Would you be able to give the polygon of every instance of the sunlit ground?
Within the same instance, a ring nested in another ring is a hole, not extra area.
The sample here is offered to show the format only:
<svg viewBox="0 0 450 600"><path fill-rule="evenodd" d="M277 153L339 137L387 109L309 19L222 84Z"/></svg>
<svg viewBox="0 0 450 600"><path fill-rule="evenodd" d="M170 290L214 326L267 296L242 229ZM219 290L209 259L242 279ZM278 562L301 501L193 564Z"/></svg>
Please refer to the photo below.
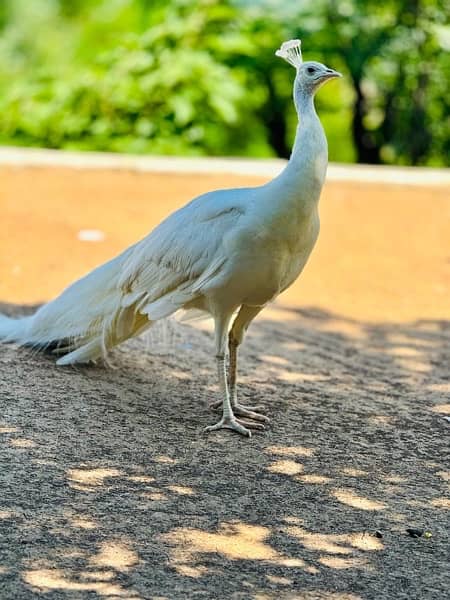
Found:
<svg viewBox="0 0 450 600"><path fill-rule="evenodd" d="M438 599L446 597L449 493L448 441L450 408L449 221L450 204L442 188L329 184L322 200L322 237L302 280L274 307L262 314L250 329L240 365L242 401L263 404L272 420L269 430L248 440L224 431L204 436L201 429L217 418L207 405L217 392L209 326L169 322L112 352L113 367L56 368L53 359L11 346L0 348L0 598L198 598L338 600ZM51 296L77 276L140 237L172 209L203 189L232 185L236 178L152 175L4 169L0 194L3 227L0 242L0 309L14 315ZM97 230L105 234L101 241L79 241L81 230ZM414 538L409 528L424 534Z"/></svg>
<svg viewBox="0 0 450 600"><path fill-rule="evenodd" d="M447 318L449 314L450 274L450 190L444 186L407 186L366 183L331 182L326 185L321 202L321 232L318 243L302 276L280 299L285 305L299 307L312 306L354 318L396 322L424 318ZM264 179L226 175L187 175L85 170L1 167L0 203L3 230L0 239L0 301L23 303L41 302L59 293L64 286L143 237L167 215L200 193L218 188L262 184Z"/></svg>

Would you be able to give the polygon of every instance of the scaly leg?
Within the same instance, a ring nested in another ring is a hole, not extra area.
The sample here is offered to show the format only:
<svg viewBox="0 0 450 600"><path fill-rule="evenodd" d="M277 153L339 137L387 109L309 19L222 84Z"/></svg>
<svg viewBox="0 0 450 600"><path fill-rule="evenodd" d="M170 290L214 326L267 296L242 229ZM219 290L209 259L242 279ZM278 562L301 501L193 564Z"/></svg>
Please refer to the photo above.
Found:
<svg viewBox="0 0 450 600"><path fill-rule="evenodd" d="M263 408L259 406L245 406L240 404L237 399L237 365L238 347L242 342L244 334L253 318L259 313L262 307L251 307L243 305L241 308L234 322L229 335L229 383L230 403L235 415L252 419L266 423L270 421L268 417L258 412ZM220 400L211 404L211 408L217 409L222 405Z"/></svg>
<svg viewBox="0 0 450 600"><path fill-rule="evenodd" d="M260 406L252 406L240 404L237 399L237 360L239 343L234 339L230 331L229 342L230 365L229 370L229 380L231 405L234 411L235 415L253 419L262 422L269 423L271 419L257 411L264 409Z"/></svg>
<svg viewBox="0 0 450 600"><path fill-rule="evenodd" d="M251 437L251 432L249 428L260 429L264 429L264 425L260 423L249 423L240 421L235 417L231 403L227 383L225 363L225 356L227 329L229 322L229 319L217 319L215 323L216 335L216 357L218 372L219 385L222 398L222 409L223 413L220 421L214 425L205 428L205 432L208 432L224 428L232 429L246 436Z"/></svg>

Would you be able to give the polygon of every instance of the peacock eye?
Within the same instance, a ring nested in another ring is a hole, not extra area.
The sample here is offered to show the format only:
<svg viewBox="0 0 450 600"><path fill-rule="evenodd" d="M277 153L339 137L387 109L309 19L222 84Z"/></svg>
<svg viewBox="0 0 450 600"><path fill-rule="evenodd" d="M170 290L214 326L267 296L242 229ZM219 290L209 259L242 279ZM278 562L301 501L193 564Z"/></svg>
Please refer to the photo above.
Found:
<svg viewBox="0 0 450 600"><path fill-rule="evenodd" d="M308 67L307 70L308 73L311 74L315 72L315 69L312 67Z"/></svg>

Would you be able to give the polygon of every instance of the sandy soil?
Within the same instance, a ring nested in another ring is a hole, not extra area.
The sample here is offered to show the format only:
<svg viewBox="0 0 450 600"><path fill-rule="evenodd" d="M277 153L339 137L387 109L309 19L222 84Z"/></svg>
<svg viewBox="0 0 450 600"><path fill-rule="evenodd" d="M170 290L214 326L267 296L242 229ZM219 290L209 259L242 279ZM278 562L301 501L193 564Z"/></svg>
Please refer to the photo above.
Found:
<svg viewBox="0 0 450 600"><path fill-rule="evenodd" d="M50 171L37 168L2 168L0 172L0 207L2 222L0 241L0 300L19 303L41 302L54 296L75 279L144 236L166 216L198 194L215 188L261 184L263 179L220 175L199 175L147 174L119 171L79 171L62 168ZM447 318L449 314L450 266L450 190L444 187L406 187L388 185L328 183L324 191L321 203L322 230L317 246L300 280L281 297L287 306L312 306L350 317L375 321L405 322L418 318ZM106 236L102 243L85 243L76 237L82 229L100 229Z"/></svg>
<svg viewBox="0 0 450 600"><path fill-rule="evenodd" d="M448 369L450 354L450 200L444 188L328 184L322 200L322 235L302 279L252 325L241 355L241 396L265 406L273 422L269 430L248 440L224 431L204 437L201 429L216 418L207 406L216 393L209 328L169 322L113 351L114 368L98 366L57 369L52 358L11 346L0 347L0 595L1 599L168 598L369 600L445 598L448 587L449 434L450 392ZM57 293L72 280L142 236L166 214L202 190L260 182L256 179L219 176L185 176L36 169L2 169L0 195L2 230L0 244L0 311L20 315ZM81 229L100 229L106 236L103 242L81 242L76 236ZM412 538L409 527L430 533Z"/></svg>

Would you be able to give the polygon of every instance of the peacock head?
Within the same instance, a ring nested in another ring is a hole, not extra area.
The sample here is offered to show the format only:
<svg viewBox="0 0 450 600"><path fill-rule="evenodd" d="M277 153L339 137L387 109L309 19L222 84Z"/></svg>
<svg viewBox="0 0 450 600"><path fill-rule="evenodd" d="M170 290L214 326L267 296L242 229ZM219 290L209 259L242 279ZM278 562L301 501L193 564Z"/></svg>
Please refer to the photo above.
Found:
<svg viewBox="0 0 450 600"><path fill-rule="evenodd" d="M329 68L323 64L318 62L312 61L303 62L301 51L301 41L297 39L285 42L281 45L280 49L276 51L275 55L284 59L296 68L297 72L295 82L295 86L299 92L313 95L323 84L332 79L343 76L339 72Z"/></svg>

